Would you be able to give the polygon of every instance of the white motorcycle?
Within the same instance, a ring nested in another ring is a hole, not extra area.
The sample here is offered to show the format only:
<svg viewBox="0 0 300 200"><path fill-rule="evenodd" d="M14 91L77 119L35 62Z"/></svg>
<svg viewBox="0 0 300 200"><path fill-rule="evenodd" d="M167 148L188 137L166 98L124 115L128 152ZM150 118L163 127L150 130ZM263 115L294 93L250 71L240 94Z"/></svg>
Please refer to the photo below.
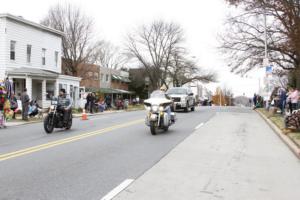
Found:
<svg viewBox="0 0 300 200"><path fill-rule="evenodd" d="M170 126L175 123L175 113L171 112L170 108L173 102L170 100L166 98L166 94L163 92L159 90L157 90L152 93L149 99L145 100L144 103L145 107L148 112L146 118L146 125L150 127L150 130L152 135L156 135L158 129L161 129L165 131L168 131L169 127Z"/></svg>

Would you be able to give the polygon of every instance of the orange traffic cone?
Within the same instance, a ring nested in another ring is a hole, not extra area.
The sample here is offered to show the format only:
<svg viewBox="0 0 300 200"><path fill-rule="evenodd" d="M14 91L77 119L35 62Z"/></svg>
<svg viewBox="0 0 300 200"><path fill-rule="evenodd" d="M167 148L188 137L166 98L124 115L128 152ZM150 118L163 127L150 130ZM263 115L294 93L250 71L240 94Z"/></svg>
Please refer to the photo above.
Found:
<svg viewBox="0 0 300 200"><path fill-rule="evenodd" d="M87 115L85 109L83 109L83 111L81 119L84 120L88 120Z"/></svg>

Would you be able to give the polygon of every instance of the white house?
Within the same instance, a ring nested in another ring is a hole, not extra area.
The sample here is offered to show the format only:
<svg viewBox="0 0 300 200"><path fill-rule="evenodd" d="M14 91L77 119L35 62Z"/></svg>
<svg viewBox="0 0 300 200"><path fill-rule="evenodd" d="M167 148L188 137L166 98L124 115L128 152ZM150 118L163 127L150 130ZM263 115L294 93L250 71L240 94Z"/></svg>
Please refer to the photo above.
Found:
<svg viewBox="0 0 300 200"><path fill-rule="evenodd" d="M79 97L79 83L81 79L79 78L61 75L61 62L62 40L63 33L40 24L29 21L21 17L14 16L9 14L0 14L0 79L4 80L7 76L13 84L14 91L17 97L19 97L25 87L26 88L31 99L37 99L40 105L46 107L49 105L51 96L58 95L59 88L65 88L67 92L73 99L76 102Z"/></svg>

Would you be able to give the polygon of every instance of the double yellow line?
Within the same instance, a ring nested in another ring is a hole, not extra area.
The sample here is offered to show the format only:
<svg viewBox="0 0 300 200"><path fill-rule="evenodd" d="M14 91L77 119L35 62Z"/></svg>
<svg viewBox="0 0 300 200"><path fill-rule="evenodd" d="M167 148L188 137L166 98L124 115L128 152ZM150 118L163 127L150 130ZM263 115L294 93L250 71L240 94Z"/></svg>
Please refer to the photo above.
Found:
<svg viewBox="0 0 300 200"><path fill-rule="evenodd" d="M43 150L54 147L60 145L72 142L86 138L93 136L98 135L118 129L127 127L144 122L144 119L140 119L138 120L132 121L128 123L125 123L113 126L95 131L81 134L76 136L71 137L43 144L20 150L9 153L3 154L0 155L0 161L2 161L14 158L28 154Z"/></svg>

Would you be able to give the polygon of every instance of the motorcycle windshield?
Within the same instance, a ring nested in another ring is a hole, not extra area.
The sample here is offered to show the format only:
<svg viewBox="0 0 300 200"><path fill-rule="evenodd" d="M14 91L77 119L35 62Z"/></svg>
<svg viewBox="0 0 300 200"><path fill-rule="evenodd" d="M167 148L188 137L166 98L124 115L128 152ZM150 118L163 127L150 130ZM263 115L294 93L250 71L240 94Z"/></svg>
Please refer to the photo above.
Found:
<svg viewBox="0 0 300 200"><path fill-rule="evenodd" d="M173 102L167 98L165 93L159 90L152 92L152 95L151 93L150 98L144 101L144 104L148 106L153 105L158 105L156 106L163 105L165 106L170 104Z"/></svg>
<svg viewBox="0 0 300 200"><path fill-rule="evenodd" d="M159 90L155 90L157 91L152 92L150 96L150 98L166 98L166 97L165 93Z"/></svg>

